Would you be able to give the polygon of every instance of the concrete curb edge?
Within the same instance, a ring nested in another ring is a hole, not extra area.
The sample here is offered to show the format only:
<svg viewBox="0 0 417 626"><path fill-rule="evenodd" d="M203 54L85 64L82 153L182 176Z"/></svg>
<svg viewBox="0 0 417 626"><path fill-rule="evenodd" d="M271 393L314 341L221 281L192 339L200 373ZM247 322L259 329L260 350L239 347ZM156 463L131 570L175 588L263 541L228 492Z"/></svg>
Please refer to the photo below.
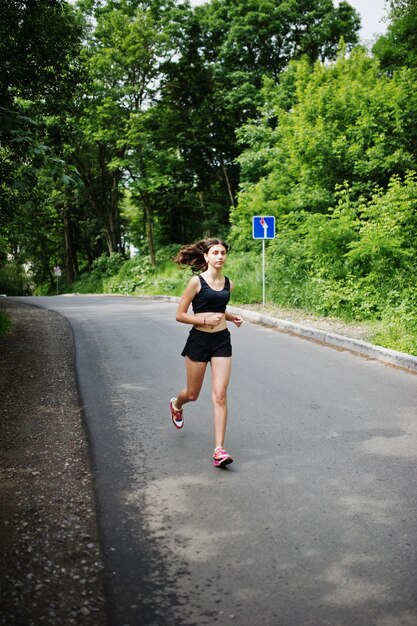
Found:
<svg viewBox="0 0 417 626"><path fill-rule="evenodd" d="M283 331L295 334L305 338L321 342L342 349L358 353L367 357L382 361L417 372L417 357L409 354L396 351L369 343L365 341L326 331L294 322L274 317L247 309L242 309L238 307L229 306L228 310L242 317L247 320L267 325ZM158 300L163 301L178 302L180 298L171 296L136 296L138 297Z"/></svg>
<svg viewBox="0 0 417 626"><path fill-rule="evenodd" d="M383 361L404 368L417 372L417 357L406 353L399 352L369 343L359 339L351 338L345 336L289 321L269 316L264 314L237 308L229 307L229 310L249 320L268 325L306 338L324 343L341 349L355 352L371 358Z"/></svg>
<svg viewBox="0 0 417 626"><path fill-rule="evenodd" d="M399 352L363 341L290 321L274 317L261 313L237 307L229 306L227 310L236 314L249 321L261 323L295 335L326 344L340 349L354 352L370 358L388 363L409 370L413 372L417 372L417 357L406 353ZM172 302L179 302L180 297L163 295L145 296L137 295L139 296L126 296L142 299ZM104 295L120 296L121 294L100 294Z"/></svg>

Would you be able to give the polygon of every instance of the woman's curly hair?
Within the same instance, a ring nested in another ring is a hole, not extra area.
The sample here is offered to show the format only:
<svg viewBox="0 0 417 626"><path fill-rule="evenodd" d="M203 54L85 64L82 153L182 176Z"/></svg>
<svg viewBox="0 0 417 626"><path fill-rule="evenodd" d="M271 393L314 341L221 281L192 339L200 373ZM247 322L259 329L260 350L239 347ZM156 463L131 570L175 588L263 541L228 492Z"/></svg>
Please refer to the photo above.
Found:
<svg viewBox="0 0 417 626"><path fill-rule="evenodd" d="M209 237L211 238L206 238L193 244L189 244L182 247L176 256L174 256L172 260L180 266L187 266L191 267L193 273L198 273L207 269L208 265L205 260L204 256L209 250L209 249L215 245L222 245L228 252L229 246L224 241L219 239Z"/></svg>

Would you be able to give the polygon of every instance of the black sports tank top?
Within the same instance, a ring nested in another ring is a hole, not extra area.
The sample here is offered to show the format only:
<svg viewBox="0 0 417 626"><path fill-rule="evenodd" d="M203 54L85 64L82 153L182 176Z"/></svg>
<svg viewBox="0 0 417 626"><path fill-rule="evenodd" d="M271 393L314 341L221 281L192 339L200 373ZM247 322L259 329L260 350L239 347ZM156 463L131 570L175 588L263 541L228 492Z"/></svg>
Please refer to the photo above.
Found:
<svg viewBox="0 0 417 626"><path fill-rule="evenodd" d="M199 276L201 288L192 301L192 306L194 314L198 313L213 312L217 312L224 313L230 298L230 282L227 276L225 277L225 281L223 289L219 291L212 289L201 275Z"/></svg>

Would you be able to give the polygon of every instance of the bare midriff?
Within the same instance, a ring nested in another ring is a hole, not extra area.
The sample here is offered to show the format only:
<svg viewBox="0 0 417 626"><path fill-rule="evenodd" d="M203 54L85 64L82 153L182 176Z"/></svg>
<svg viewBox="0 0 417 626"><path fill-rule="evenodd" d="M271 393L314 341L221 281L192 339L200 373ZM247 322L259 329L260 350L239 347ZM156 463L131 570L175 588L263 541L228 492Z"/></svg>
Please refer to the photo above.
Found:
<svg viewBox="0 0 417 626"><path fill-rule="evenodd" d="M194 325L194 328L200 331L212 333L219 332L223 330L227 329L226 317L225 313L211 312L207 312L203 313L198 313L195 315L203 320L207 320L205 324L198 324ZM217 315L221 315L221 321L216 325L211 325L209 319Z"/></svg>

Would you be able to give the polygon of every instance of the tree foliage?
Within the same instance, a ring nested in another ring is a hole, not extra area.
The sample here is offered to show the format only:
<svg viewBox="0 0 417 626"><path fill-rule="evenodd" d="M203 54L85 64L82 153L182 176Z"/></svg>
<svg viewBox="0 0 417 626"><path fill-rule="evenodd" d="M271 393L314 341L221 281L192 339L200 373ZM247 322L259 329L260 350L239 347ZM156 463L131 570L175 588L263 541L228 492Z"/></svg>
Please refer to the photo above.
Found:
<svg viewBox="0 0 417 626"><path fill-rule="evenodd" d="M417 348L413 333L417 327L415 312L416 297L415 280L417 249L417 197L416 174L417 144L413 121L417 112L417 99L415 93L416 71L410 68L400 68L391 75L384 74L377 59L358 47L348 56L343 49L332 64L312 63L305 59L290 64L279 85L265 82L260 119L243 126L239 132L242 143L248 147L241 154L242 180L239 201L231 213L232 239L238 249L249 249L258 244L250 239L251 215L274 214L278 220L278 238L269 245L270 271L275 280L270 287L271 298L284 306L299 306L324 315L332 314L351 319L384 319L392 332L392 338L385 336L386 345L414 352Z"/></svg>
<svg viewBox="0 0 417 626"><path fill-rule="evenodd" d="M75 5L64 0L0 0L0 208L0 267L11 253L17 266L30 263L34 282L53 285L52 266L63 265L68 285L87 272L83 289L102 284L116 290L109 273L117 270L123 278L124 290L145 284L145 277L134 261L120 268L129 243L137 247L153 272L162 251L209 233L231 238L238 252L252 248L251 217L256 214L274 214L278 220L279 237L269 245L273 280L269 286L269 295L281 304L352 317L382 317L393 328L393 310L412 334L417 300L413 279L415 274L417 134L416 57L416 5L414 0L391 0L388 32L377 41L371 54L358 45L359 15L345 0L335 6L331 0L212 0L194 8L185 0L79 0Z"/></svg>
<svg viewBox="0 0 417 626"><path fill-rule="evenodd" d="M325 213L334 206L338 187L348 183L353 201L362 196L369 198L376 188L386 189L393 175L404 176L408 171L416 168L416 138L413 121L417 107L417 100L413 86L415 78L414 71L402 69L392 77L382 75L377 60L358 47L347 57L342 49L337 61L329 65L301 60L290 66L280 85L275 86L267 82L264 88L264 115L260 120L248 124L239 131L242 143L250 146L241 154L242 184L238 205L231 213L234 236L239 241L248 240L249 216L261 211L278 215L304 211Z"/></svg>
<svg viewBox="0 0 417 626"><path fill-rule="evenodd" d="M373 48L374 53L378 56L384 69L391 72L400 67L406 67L417 68L417 3L413 0L391 0L389 4L391 8L390 13L390 22L388 26L386 34L380 37L375 44Z"/></svg>
<svg viewBox="0 0 417 626"><path fill-rule="evenodd" d="M30 239L40 238L38 228L25 209L30 203L37 207L35 187L47 171L51 174L52 180L56 182L63 163L62 154L63 139L66 133L65 112L71 108L74 90L80 78L80 68L78 62L78 52L81 44L82 24L75 9L62 0L48 1L1 0L0 5L0 53L2 60L0 74L0 262L5 261L6 253L19 251L20 256L24 256L25 243ZM34 260L28 251L26 261Z"/></svg>

